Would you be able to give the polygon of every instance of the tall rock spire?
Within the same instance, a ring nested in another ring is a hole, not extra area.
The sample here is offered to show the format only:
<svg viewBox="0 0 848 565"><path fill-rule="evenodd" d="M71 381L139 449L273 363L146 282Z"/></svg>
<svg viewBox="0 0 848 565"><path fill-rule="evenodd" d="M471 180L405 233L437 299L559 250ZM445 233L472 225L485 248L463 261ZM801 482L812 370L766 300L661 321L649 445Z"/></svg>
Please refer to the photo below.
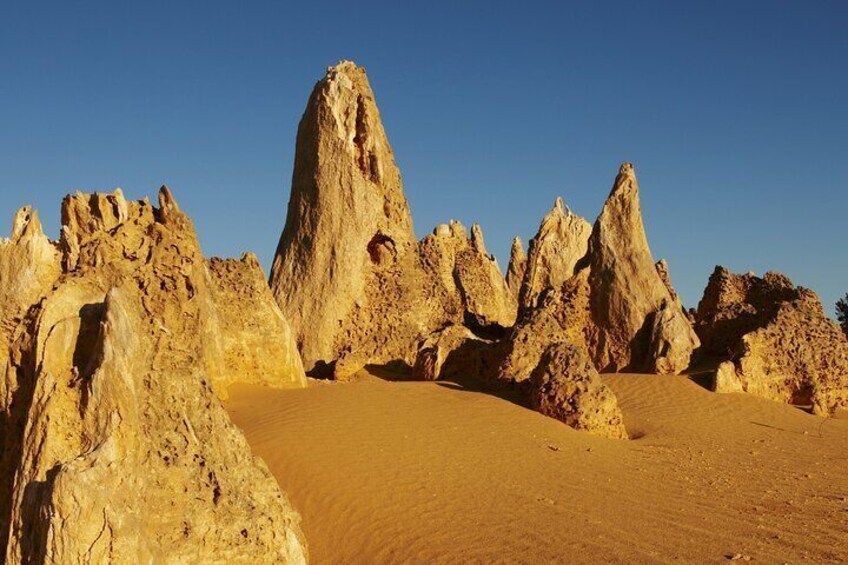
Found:
<svg viewBox="0 0 848 565"><path fill-rule="evenodd" d="M658 272L649 248L642 218L638 184L632 164L624 163L620 168L609 196L595 224L590 238L586 264L589 268L590 308L595 334L589 341L593 359L601 371L635 369L677 373L686 368L692 351L699 342L681 309ZM665 335L672 329L676 336Z"/></svg>
<svg viewBox="0 0 848 565"><path fill-rule="evenodd" d="M521 238L516 236L513 240L510 253L510 257L506 277L506 282L511 294L517 301L526 268L527 259Z"/></svg>
<svg viewBox="0 0 848 565"><path fill-rule="evenodd" d="M292 185L287 218L272 267L270 282L274 296L292 325L307 369L319 362L331 360L342 322L350 316L363 295L368 277L377 267L394 261L415 243L411 217L398 170L364 69L344 60L327 71L326 76L316 84L298 128Z"/></svg>

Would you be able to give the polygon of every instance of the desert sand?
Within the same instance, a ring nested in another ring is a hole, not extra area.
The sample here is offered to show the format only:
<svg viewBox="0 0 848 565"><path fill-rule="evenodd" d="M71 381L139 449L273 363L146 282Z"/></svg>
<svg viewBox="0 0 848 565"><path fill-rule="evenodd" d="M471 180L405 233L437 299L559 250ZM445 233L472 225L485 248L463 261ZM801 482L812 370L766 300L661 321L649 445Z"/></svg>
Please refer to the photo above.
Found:
<svg viewBox="0 0 848 565"><path fill-rule="evenodd" d="M848 556L848 420L843 413L826 420L789 406L743 394L712 394L685 376L616 374L601 376L617 395L631 440L611 440L578 431L515 403L509 394L493 394L450 382L392 382L365 374L352 383L316 382L301 390L272 390L252 385L233 385L227 408L234 422L243 430L255 454L262 457L303 518L303 527L314 563L673 563L718 563L736 560L762 563L843 562Z"/></svg>

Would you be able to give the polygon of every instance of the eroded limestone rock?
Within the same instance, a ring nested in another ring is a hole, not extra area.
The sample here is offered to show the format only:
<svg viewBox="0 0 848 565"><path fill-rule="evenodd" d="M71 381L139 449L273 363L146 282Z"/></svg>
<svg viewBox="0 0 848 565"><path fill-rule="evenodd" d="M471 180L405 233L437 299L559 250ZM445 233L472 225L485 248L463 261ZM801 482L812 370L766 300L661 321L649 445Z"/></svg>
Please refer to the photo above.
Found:
<svg viewBox="0 0 848 565"><path fill-rule="evenodd" d="M507 286L517 303L527 264L527 259L521 239L515 236L512 243L510 257L506 276L505 278Z"/></svg>
<svg viewBox="0 0 848 565"><path fill-rule="evenodd" d="M586 255L575 264L576 273L557 286L547 286L522 310L514 327L500 346L503 356L497 373L500 379L525 380L537 365L548 343L565 342L585 349L599 371L617 371L628 370L661 373L678 373L688 367L692 351L698 340L680 303L673 291L665 263L655 265L648 248L639 206L638 187L631 165L625 164L621 169L609 198L594 226ZM544 226L557 226L569 216L557 205L547 216L535 241L547 241L543 234L560 232L547 230ZM533 255L531 251L523 289L531 288ZM554 259L546 259L541 265L556 263ZM572 218L571 225L579 225L579 221ZM558 234L553 241L562 239Z"/></svg>
<svg viewBox="0 0 848 565"><path fill-rule="evenodd" d="M182 213L167 188L161 189L158 209L145 202L126 202L121 194L69 196L63 203L61 272L56 266L47 270L55 280L43 287L2 347L8 351L7 389L2 408L4 425L0 466L0 528L6 563L159 562L305 562L306 551L297 515L263 463L252 455L244 437L230 421L215 392L232 380L225 358L237 348L229 343L222 347L219 336L248 331L242 316L251 308L260 308L261 296L245 302L238 318L227 312L223 301L241 300L241 291L221 286L216 293L189 218ZM14 279L0 279L0 292L7 293ZM0 253L0 269L7 269L8 256ZM41 244L53 265L61 263ZM226 274L217 283L237 281Z"/></svg>
<svg viewBox="0 0 848 565"><path fill-rule="evenodd" d="M745 392L780 402L812 406L816 414L827 415L840 408L848 407L848 340L835 323L827 318L817 295L810 290L794 286L788 278L776 273L766 273L761 279L752 274L736 275L721 267L715 267L697 311L695 328L702 340L701 356L722 362L715 378L714 390L721 392Z"/></svg>
<svg viewBox="0 0 848 565"><path fill-rule="evenodd" d="M624 439L628 437L623 423L623 419L614 392L600 381L600 377L584 350L579 347L564 343L556 343L547 347L538 364L532 373L529 383L531 405L541 413L561 421L575 429L614 439Z"/></svg>
<svg viewBox="0 0 848 565"><path fill-rule="evenodd" d="M438 227L420 242L414 240L411 218L398 171L364 70L347 61L329 69L326 76L316 85L299 126L291 196L284 232L281 236L270 279L275 298L291 324L307 372L343 377L362 364L415 363L419 341L446 325L466 322L484 328L513 324L516 307L495 259L487 253L480 227L473 226L470 239L464 227L457 222Z"/></svg>
<svg viewBox="0 0 848 565"><path fill-rule="evenodd" d="M226 391L226 387L235 382L246 382L269 385L279 389L285 387L302 388L307 386L305 374L292 332L285 318L274 300L257 257L252 253L245 253L240 260L213 258L207 263L211 277L211 290L218 314L224 373L216 379L216 389L221 397Z"/></svg>
<svg viewBox="0 0 848 565"><path fill-rule="evenodd" d="M277 301L293 328L305 366L309 371L317 362L330 363L338 356L340 345L351 331L347 323L354 310L368 308L369 292L380 272L389 269L416 246L411 216L402 188L401 178L388 142L365 70L347 61L328 69L326 76L315 86L298 128L292 187L286 222L271 272L271 287Z"/></svg>
<svg viewBox="0 0 848 565"><path fill-rule="evenodd" d="M639 189L633 166L625 162L621 167L611 192L593 228L585 261L585 268L589 268L588 283L591 293L590 303L591 321L587 335L590 355L600 371L644 370L659 369L655 356L661 353L663 360L659 365L668 372L677 373L687 368L692 351L698 346L698 338L691 329L682 309L668 307L658 318L658 314L669 305L677 303L669 291L670 283L664 281L654 264L643 225L639 197ZM683 335L667 336L660 343L651 343L655 319L662 322L657 329L669 326Z"/></svg>
<svg viewBox="0 0 848 565"><path fill-rule="evenodd" d="M561 198L557 198L553 207L543 219L536 235L530 242L526 268L519 297L519 306L523 309L530 309L536 306L539 295L544 291L551 288L558 288L575 273L575 267L580 259L586 254L589 236L592 232L592 226L584 219L565 207Z"/></svg>

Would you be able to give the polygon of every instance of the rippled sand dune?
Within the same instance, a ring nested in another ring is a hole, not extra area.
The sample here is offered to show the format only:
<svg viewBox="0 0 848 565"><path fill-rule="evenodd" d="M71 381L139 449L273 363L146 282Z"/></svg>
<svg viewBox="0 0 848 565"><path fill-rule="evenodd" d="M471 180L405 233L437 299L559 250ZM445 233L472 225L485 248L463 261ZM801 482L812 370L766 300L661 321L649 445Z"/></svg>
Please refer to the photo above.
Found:
<svg viewBox="0 0 848 565"><path fill-rule="evenodd" d="M351 384L312 382L308 389L279 391L246 385L232 386L228 408L235 423L243 429L255 453L266 462L303 517L303 527L315 563L485 562L526 563L674 562L707 563L749 558L759 563L840 562L848 558L848 419L824 420L788 406L743 395L710 393L684 377L607 375L602 378L617 394L632 440L608 440L577 431L504 398L448 382L389 382L368 375Z"/></svg>

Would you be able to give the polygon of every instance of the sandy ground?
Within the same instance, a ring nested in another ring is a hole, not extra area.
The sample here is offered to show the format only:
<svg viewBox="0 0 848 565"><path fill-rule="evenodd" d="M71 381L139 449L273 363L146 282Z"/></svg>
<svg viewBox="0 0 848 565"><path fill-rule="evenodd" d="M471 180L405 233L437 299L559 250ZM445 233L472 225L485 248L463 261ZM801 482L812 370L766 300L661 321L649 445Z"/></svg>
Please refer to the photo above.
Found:
<svg viewBox="0 0 848 565"><path fill-rule="evenodd" d="M732 558L760 563L841 562L848 560L848 419L823 420L787 406L742 395L714 395L684 377L610 375L603 378L617 393L632 441L607 440L576 431L503 398L450 383L390 382L371 377L355 383L312 384L307 390L277 391L246 385L232 387L228 409L258 455L265 460L302 515L313 563L723 563Z"/></svg>

